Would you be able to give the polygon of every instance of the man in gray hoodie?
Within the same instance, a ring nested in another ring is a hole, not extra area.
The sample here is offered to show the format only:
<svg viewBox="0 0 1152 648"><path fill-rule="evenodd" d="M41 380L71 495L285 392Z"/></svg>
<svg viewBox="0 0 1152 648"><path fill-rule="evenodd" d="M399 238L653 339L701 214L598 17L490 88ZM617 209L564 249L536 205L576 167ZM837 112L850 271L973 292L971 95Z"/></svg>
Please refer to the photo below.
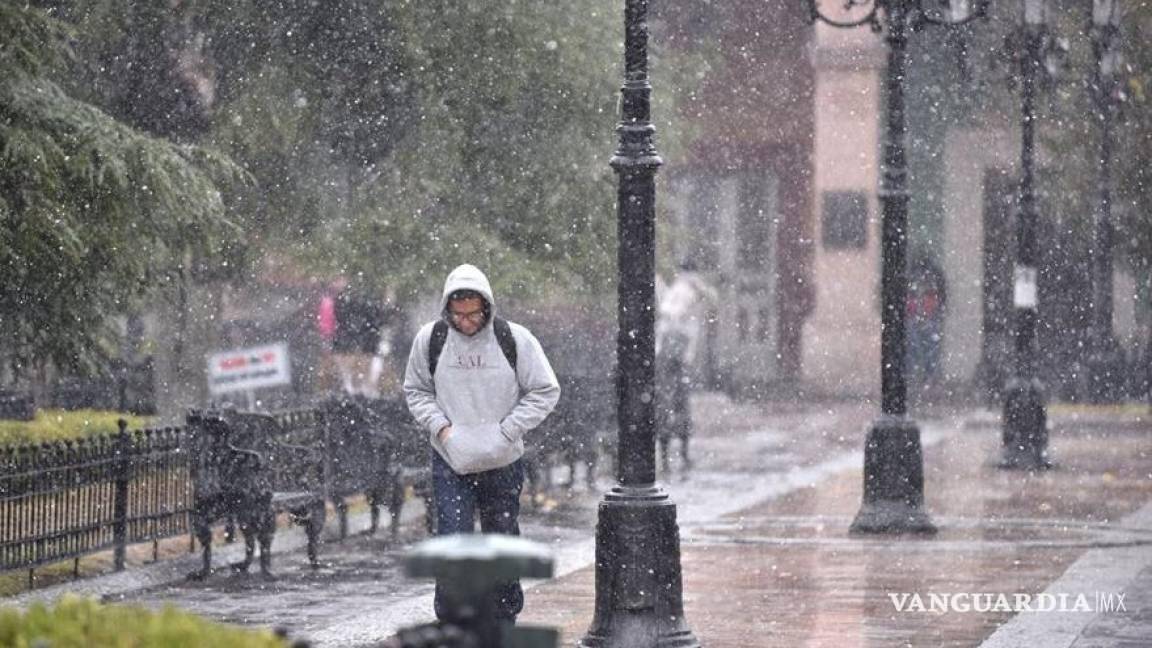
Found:
<svg viewBox="0 0 1152 648"><path fill-rule="evenodd" d="M496 305L488 279L477 267L467 264L456 267L446 279L441 300L441 319L424 325L414 339L405 374L404 389L409 409L419 425L429 433L437 534L472 533L477 511L482 532L519 535L518 514L523 475L524 434L539 425L555 407L560 395L560 386L538 340L525 327L496 317ZM500 588L495 606L499 618L513 622L523 606L523 594L518 581L510 581ZM445 619L438 583L435 608L438 619Z"/></svg>

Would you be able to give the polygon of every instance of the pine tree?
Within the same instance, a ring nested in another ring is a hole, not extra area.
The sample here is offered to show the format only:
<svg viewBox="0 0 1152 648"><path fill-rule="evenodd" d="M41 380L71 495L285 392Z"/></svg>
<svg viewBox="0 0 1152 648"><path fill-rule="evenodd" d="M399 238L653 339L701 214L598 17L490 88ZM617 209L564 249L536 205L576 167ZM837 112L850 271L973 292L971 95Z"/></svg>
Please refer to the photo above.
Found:
<svg viewBox="0 0 1152 648"><path fill-rule="evenodd" d="M95 106L70 95L56 79L67 77L69 27L43 10L3 0L0 4L0 277L0 357L6 364L8 379L18 379L35 369L50 365L65 370L92 369L111 349L110 323L192 251L207 253L230 231L219 187L242 180L244 174L224 157L206 148L173 144L130 127Z"/></svg>

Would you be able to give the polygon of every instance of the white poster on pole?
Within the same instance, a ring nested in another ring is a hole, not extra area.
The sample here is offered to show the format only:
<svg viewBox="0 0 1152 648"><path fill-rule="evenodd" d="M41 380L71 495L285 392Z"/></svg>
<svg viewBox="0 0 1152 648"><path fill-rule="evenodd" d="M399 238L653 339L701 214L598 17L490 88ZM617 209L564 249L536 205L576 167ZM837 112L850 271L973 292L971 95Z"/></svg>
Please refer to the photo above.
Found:
<svg viewBox="0 0 1152 648"><path fill-rule="evenodd" d="M1036 268L1016 264L1014 272L1014 304L1015 308L1036 309L1038 304L1038 273Z"/></svg>
<svg viewBox="0 0 1152 648"><path fill-rule="evenodd" d="M291 385L291 375L288 348L286 342L268 345L232 350L211 354L208 358L208 384L211 395L217 395L241 391L248 391L258 388Z"/></svg>

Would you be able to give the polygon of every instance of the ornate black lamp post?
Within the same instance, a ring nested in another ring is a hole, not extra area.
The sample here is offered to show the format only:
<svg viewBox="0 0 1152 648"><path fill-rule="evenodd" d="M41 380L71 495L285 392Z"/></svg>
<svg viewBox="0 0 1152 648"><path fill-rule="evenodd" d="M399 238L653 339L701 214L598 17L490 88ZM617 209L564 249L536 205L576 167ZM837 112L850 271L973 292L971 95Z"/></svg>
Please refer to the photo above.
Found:
<svg viewBox="0 0 1152 648"><path fill-rule="evenodd" d="M986 14L987 0L949 0L942 10L926 9L922 0L839 0L840 14L830 15L822 10L820 0L808 0L811 18L842 29L867 25L883 33L888 46L886 77L886 126L880 194L882 217L881 417L869 429L865 447L863 504L850 529L857 533L933 533L936 529L923 507L923 465L919 428L907 415L905 369L905 310L907 289L906 258L909 195L905 151L905 92L908 33L925 25L955 26L969 22Z"/></svg>
<svg viewBox="0 0 1152 648"><path fill-rule="evenodd" d="M1002 467L1033 470L1050 467L1047 457L1047 441L1046 395L1036 369L1038 306L1037 287L1039 252L1037 233L1038 216L1034 191L1034 137L1036 114L1035 102L1037 85L1046 68L1045 51L1048 40L1045 25L1045 0L1023 0L1022 52L1019 57L1021 89L1021 176L1016 227L1017 254L1014 272L1015 344L1014 373L1006 383L1002 419Z"/></svg>
<svg viewBox="0 0 1152 648"><path fill-rule="evenodd" d="M625 0L625 80L622 89L622 119L618 126L619 145L610 163L618 175L618 293L617 384L619 433L617 483L599 504L596 538L596 597L594 618L581 646L692 648L699 645L684 619L678 530L675 505L655 480L655 346L654 323L655 247L655 172L662 162L653 144L654 127L650 120L651 86L648 79L648 0Z"/></svg>
<svg viewBox="0 0 1152 648"><path fill-rule="evenodd" d="M1116 400L1122 369L1120 349L1113 335L1112 266L1111 169L1115 119L1121 97L1116 78L1119 56L1115 43L1119 32L1120 11L1117 0L1094 0L1092 18L1092 40L1096 63L1093 76L1092 91L1096 106L1100 133L1099 170L1099 202L1094 217L1092 255L1092 356L1089 363L1089 398L1096 403Z"/></svg>

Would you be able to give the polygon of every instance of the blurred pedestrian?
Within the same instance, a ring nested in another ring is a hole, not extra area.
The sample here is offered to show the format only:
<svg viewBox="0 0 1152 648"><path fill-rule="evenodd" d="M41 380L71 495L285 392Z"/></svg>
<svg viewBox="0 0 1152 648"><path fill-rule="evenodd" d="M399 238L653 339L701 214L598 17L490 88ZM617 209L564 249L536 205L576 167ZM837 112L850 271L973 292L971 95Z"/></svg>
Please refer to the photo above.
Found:
<svg viewBox="0 0 1152 648"><path fill-rule="evenodd" d="M909 279L906 305L907 353L908 374L921 389L930 389L939 383L946 297L946 288L943 272L933 260L925 256L917 255L910 260L908 273Z"/></svg>
<svg viewBox="0 0 1152 648"><path fill-rule="evenodd" d="M665 350L665 346L678 340L682 346L675 349L682 361L689 369L695 361L698 349L704 338L709 307L717 302L717 292L697 270L696 264L689 259L679 264L678 271L670 284L658 293L656 331L656 351L658 355Z"/></svg>
<svg viewBox="0 0 1152 648"><path fill-rule="evenodd" d="M472 533L477 512L482 532L519 535L518 517L524 473L522 462L525 433L537 427L555 407L560 395L559 383L537 339L526 328L498 317L489 280L477 267L465 264L451 271L443 287L440 319L422 326L413 341L404 378L404 391L413 417L430 435L436 534ZM493 603L497 619L513 623L523 606L523 593L518 580L500 585ZM449 620L453 611L443 609L443 582L438 582L434 609L439 620Z"/></svg>
<svg viewBox="0 0 1152 648"><path fill-rule="evenodd" d="M657 410L657 437L661 452L662 467L666 473L670 470L671 439L679 438L682 469L687 472L692 466L689 451L689 441L692 429L690 397L695 358L704 335L709 307L716 299L716 292L697 272L694 263L685 260L672 282L661 293L658 301L656 326Z"/></svg>
<svg viewBox="0 0 1152 648"><path fill-rule="evenodd" d="M370 368L372 359L379 350L380 330L383 324L383 310L374 299L347 288L337 295L335 301L336 330L332 342L333 353L340 378L342 392L351 396L373 396L369 381Z"/></svg>

